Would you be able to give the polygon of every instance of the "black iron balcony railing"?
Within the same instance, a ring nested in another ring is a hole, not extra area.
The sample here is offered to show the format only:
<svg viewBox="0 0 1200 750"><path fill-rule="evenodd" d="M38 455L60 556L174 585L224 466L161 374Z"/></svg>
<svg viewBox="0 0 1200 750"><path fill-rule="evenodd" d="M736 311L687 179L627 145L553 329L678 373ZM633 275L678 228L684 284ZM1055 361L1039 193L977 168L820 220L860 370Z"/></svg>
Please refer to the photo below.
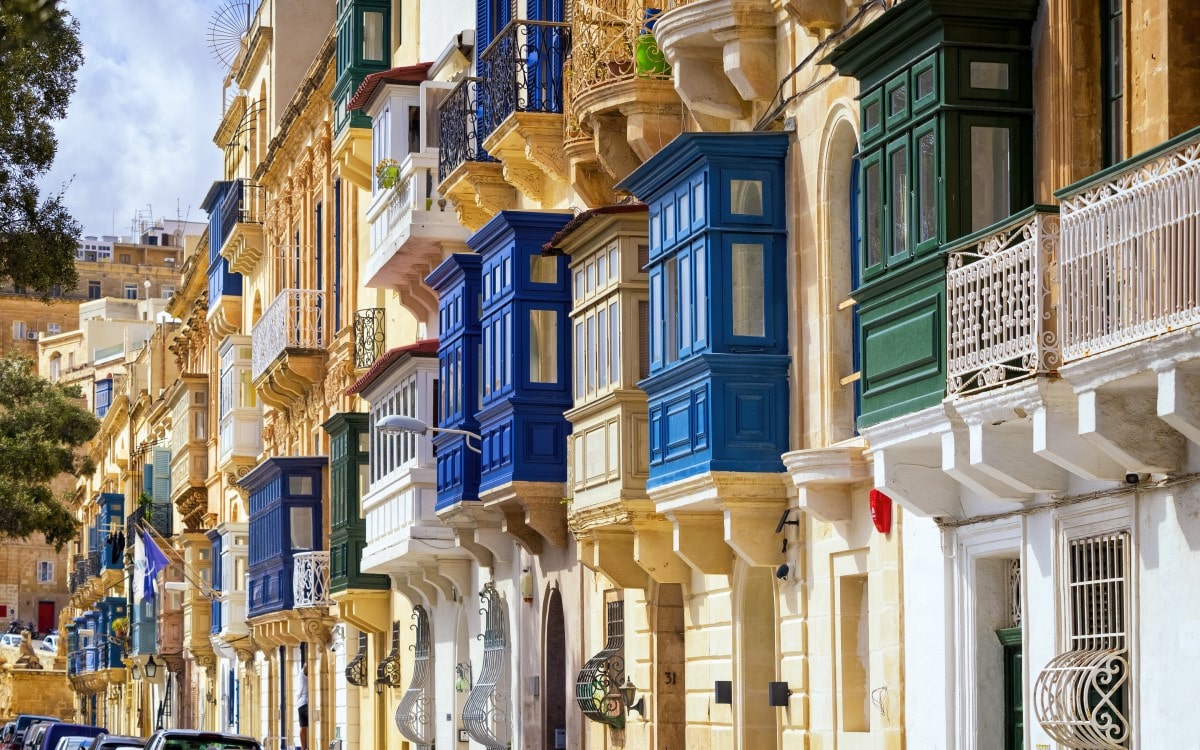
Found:
<svg viewBox="0 0 1200 750"><path fill-rule="evenodd" d="M126 519L126 533L128 540L132 541L139 528L144 525L150 526L161 537L170 537L173 532L173 509L171 503L167 502L140 504Z"/></svg>
<svg viewBox="0 0 1200 750"><path fill-rule="evenodd" d="M89 577L99 577L103 564L103 556L102 552L97 550L89 552L88 557L88 567L87 569Z"/></svg>
<svg viewBox="0 0 1200 750"><path fill-rule="evenodd" d="M356 369L369 369L383 353L385 338L384 322L385 318L385 308L367 308L356 311L355 320L355 334L354 363Z"/></svg>
<svg viewBox="0 0 1200 750"><path fill-rule="evenodd" d="M439 116L439 182L443 182L456 169L467 161L495 161L482 147L478 129L480 117L476 96L481 79L467 76L459 82L442 101L438 108Z"/></svg>
<svg viewBox="0 0 1200 750"><path fill-rule="evenodd" d="M260 210L263 187L249 183L246 179L236 179L223 197L220 206L221 226L220 230L221 244L228 238L237 223L261 223Z"/></svg>
<svg viewBox="0 0 1200 750"><path fill-rule="evenodd" d="M507 25L479 56L477 65L481 81L477 101L480 113L479 138L486 139L507 118L515 112L563 113L563 64L571 49L571 29L568 23L526 20L515 20Z"/></svg>

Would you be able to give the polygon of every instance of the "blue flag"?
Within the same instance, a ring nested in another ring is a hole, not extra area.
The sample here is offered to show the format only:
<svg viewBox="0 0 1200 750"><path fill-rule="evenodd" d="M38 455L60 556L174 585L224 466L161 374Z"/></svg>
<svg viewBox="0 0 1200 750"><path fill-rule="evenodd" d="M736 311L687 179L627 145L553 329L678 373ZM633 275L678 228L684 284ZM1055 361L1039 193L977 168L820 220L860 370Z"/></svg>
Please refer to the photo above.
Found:
<svg viewBox="0 0 1200 750"><path fill-rule="evenodd" d="M144 588L144 598L153 599L155 595L154 582L158 573L168 567L170 562L148 532L144 528L140 531L146 556L146 564Z"/></svg>

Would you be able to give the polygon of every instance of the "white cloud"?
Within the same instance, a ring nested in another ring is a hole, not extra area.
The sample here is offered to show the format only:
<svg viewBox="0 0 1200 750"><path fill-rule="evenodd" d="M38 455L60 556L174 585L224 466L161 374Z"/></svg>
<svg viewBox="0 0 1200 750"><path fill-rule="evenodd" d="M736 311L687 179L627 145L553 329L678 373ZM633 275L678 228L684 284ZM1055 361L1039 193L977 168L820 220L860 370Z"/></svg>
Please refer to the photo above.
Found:
<svg viewBox="0 0 1200 750"><path fill-rule="evenodd" d="M223 69L208 50L208 22L222 0L66 0L65 6L79 21L85 61L77 76L77 86L67 118L57 124L58 146L55 164L42 184L45 191L55 191L69 180L65 201L87 234L112 234L129 234L134 212L152 209L153 217L206 219L199 205L212 181L221 177L221 152L211 141L220 116Z"/></svg>

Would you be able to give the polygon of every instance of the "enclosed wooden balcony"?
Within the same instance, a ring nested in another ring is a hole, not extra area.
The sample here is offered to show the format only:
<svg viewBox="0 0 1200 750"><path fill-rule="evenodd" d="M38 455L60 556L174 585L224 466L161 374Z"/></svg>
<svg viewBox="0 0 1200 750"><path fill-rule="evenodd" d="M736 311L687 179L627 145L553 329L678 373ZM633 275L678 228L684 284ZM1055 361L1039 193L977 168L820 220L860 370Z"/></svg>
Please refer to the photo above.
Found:
<svg viewBox="0 0 1200 750"><path fill-rule="evenodd" d="M217 469L223 472L232 471L241 474L256 464L262 449L262 409L251 375L252 351L252 336L226 336L219 348L220 367L217 460Z"/></svg>
<svg viewBox="0 0 1200 750"><path fill-rule="evenodd" d="M327 339L324 311L324 292L319 290L288 289L281 292L267 308L252 328L252 378L263 400L273 406L284 408L299 399L323 376Z"/></svg>
<svg viewBox="0 0 1200 750"><path fill-rule="evenodd" d="M170 499L178 507L186 528L201 528L203 516L208 512L206 483L209 476L207 447L208 431L208 402L207 377L202 375L185 375L178 381L168 401L172 417L170 471Z"/></svg>

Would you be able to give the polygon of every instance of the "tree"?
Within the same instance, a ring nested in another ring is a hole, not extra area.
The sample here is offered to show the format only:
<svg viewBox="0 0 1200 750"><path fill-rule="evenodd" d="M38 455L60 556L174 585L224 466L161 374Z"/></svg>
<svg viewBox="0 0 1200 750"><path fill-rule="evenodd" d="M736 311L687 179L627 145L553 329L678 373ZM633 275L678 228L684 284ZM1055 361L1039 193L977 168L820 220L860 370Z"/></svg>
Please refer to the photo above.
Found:
<svg viewBox="0 0 1200 750"><path fill-rule="evenodd" d="M47 298L56 285L72 290L79 279L73 261L81 229L64 205L62 192L42 198L35 180L52 166L57 144L52 122L65 116L75 85L75 74L83 60L77 22L53 0L5 0L0 3L0 282L35 291Z"/></svg>
<svg viewBox="0 0 1200 750"><path fill-rule="evenodd" d="M11 352L0 358L0 517L0 535L23 539L38 532L58 548L76 537L77 523L65 504L76 494L71 489L56 497L51 485L52 480L64 473L78 477L94 472L94 463L78 449L98 432L99 422L80 402L81 394L78 387L52 383L38 375L31 360L19 354Z"/></svg>

